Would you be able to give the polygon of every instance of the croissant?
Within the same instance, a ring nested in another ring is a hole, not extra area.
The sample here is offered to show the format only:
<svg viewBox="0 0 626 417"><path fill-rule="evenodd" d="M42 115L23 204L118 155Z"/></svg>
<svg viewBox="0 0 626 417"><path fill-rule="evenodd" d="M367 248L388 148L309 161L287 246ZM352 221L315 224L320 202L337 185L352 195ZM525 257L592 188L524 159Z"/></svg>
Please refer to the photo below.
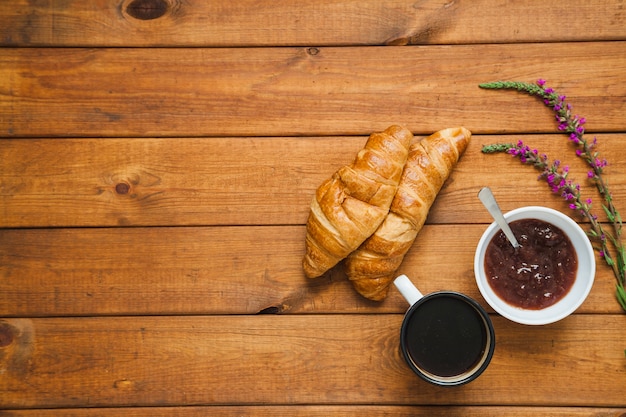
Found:
<svg viewBox="0 0 626 417"><path fill-rule="evenodd" d="M397 189L408 154L408 149L413 138L412 133L403 127L394 125L381 132L371 134L364 147L360 150L352 164L341 168L319 186L312 201L306 228L306 251L303 261L303 269L307 277L312 278L321 276L354 250L377 229L386 216Z"/></svg>
<svg viewBox="0 0 626 417"><path fill-rule="evenodd" d="M348 256L345 263L346 272L355 289L366 298L379 301L386 297L388 288L405 256L425 222L430 208L443 184L467 146L471 137L470 130L460 127L445 129L411 145L407 162L397 191L390 208L390 212L378 229L355 251Z"/></svg>

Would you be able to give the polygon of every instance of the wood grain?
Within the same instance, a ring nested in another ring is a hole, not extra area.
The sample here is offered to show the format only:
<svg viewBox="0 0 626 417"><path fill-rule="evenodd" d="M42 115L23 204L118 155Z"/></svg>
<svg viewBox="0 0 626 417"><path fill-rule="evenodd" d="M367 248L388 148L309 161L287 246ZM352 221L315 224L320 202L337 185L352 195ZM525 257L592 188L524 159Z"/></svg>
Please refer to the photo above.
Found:
<svg viewBox="0 0 626 417"><path fill-rule="evenodd" d="M491 365L477 380L458 389L436 387L420 380L406 367L398 347L401 314L366 315L240 316L170 317L166 320L155 317L16 319L3 320L1 326L5 342L1 351L0 408L50 408L55 407L211 405L302 404L386 404L391 398L396 405L433 405L444 395L449 405L481 405L487 403L506 405L621 407L626 376L623 349L625 342L622 315L576 315L549 326L520 326L495 317L497 344Z"/></svg>
<svg viewBox="0 0 626 417"><path fill-rule="evenodd" d="M489 0L475 0L471 2L430 0L426 1L390 0L372 2L319 0L314 2L304 2L292 0L272 1L240 0L236 2L214 2L167 0L136 1L128 0L68 0L61 2L34 2L26 0L5 0L0 3L0 25L3 29L0 46L198 46L203 47L250 46L404 44L437 44L576 41L626 40L621 1L575 0L567 2L567 11L559 6L537 1L494 2ZM142 15L128 10L136 3L146 3L146 9L157 11Z"/></svg>
<svg viewBox="0 0 626 417"><path fill-rule="evenodd" d="M364 300L354 291L339 267L323 278L307 281L301 270L306 218L314 190L340 166L351 161L370 133L398 122L420 135L461 124L474 132L472 143L437 198L425 226L400 268L426 293L446 288L464 292L486 305L476 288L472 268L475 244L491 219L475 197L480 187L490 185L504 211L532 203L574 214L536 178L538 173L505 155L483 155L482 144L522 141L568 166L599 212L601 202L585 180L587 168L575 155L565 136L557 134L553 114L536 99L519 93L480 90L478 83L503 79L532 82L543 77L587 119L588 138L599 137L598 151L610 161L606 173L618 210L626 212L626 81L626 30L622 0L578 0L549 4L543 1L356 0L203 2L196 0L0 0L0 381L0 416L283 416L473 416L626 417L625 316L614 298L615 278L600 258L594 286L586 302L570 317L549 326L519 326L491 312L498 342L491 366L476 382L454 389L437 388L421 381L407 368L398 349L399 328L407 303L394 289L382 304Z"/></svg>
<svg viewBox="0 0 626 417"><path fill-rule="evenodd" d="M51 139L3 140L0 151L0 227L128 226L266 225L305 225L311 200L317 187L338 168L352 161L367 139L363 137L246 138L98 139ZM520 206L520 194L525 205L544 205L570 213L578 220L559 196L552 195L545 182L537 181L538 171L522 164L506 155L486 155L481 152L483 145L521 140L570 166L571 179L581 184L588 197L597 198L593 185L586 181L588 167L577 157L566 135L475 135L431 209L428 223L490 223L490 218L476 197L479 188L489 185L494 191L504 211ZM621 175L626 165L626 138L618 134L599 134L597 150L611 163L606 172L618 210L626 210L626 177ZM315 157L322 149L333 149L321 158Z"/></svg>
<svg viewBox="0 0 626 417"><path fill-rule="evenodd" d="M429 134L452 124L463 125L475 133L533 133L554 131L553 120L548 110L531 99L512 92L480 91L478 83L506 79L533 82L540 77L553 81L553 86L574 100L576 111L588 118L589 131L624 131L626 84L619 82L626 67L626 42L598 42L594 43L565 43L399 47L225 48L107 49L57 48L5 49L0 56L0 137L68 136L87 137L128 137L344 135L361 135L384 129L391 123L401 123L416 133Z"/></svg>
<svg viewBox="0 0 626 417"><path fill-rule="evenodd" d="M303 313L402 313L407 303L394 289L383 303L371 302L359 296L348 281L340 265L325 277L311 280L304 277L301 266L305 231L303 226L271 227L63 229L0 230L0 317L117 315ZM456 225L425 226L397 273L407 273L424 293L445 289L463 292L475 298L487 307L477 288L473 271L474 249L486 225L464 225L462 235ZM587 313L617 313L621 311L614 297L615 280L610 269L598 258L596 280L590 296L577 312Z"/></svg>
<svg viewBox="0 0 626 417"><path fill-rule="evenodd" d="M374 405L301 405L296 406L282 405L267 405L263 406L208 406L164 407L106 408L15 410L0 411L0 417L89 417L100 416L149 417L167 416L172 417L193 417L204 416L225 417L234 416L265 417L269 415L279 417L352 417L356 415L364 417L377 417L381 416L396 417L532 417L538 416L547 417L623 417L626 408L594 407L551 407L451 406L445 407L412 405L408 406Z"/></svg>

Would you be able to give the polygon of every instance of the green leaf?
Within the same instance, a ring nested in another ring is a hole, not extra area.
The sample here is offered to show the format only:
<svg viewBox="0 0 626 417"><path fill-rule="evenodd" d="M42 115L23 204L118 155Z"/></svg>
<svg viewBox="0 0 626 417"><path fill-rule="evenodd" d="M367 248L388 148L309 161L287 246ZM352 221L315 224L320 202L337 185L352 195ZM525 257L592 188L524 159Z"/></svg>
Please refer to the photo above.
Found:
<svg viewBox="0 0 626 417"><path fill-rule="evenodd" d="M617 299L623 310L626 311L626 291L622 285L618 284L616 287L616 293Z"/></svg>
<svg viewBox="0 0 626 417"><path fill-rule="evenodd" d="M611 212L608 207L606 207L603 203L602 207L609 221L613 223L614 221L615 223L615 218L613 214Z"/></svg>

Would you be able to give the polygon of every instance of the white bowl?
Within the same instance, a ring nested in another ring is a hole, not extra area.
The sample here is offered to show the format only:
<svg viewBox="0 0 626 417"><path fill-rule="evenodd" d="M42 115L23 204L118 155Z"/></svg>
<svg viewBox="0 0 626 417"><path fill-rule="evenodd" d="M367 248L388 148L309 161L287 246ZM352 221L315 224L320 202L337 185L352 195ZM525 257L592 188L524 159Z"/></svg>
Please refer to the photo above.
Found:
<svg viewBox="0 0 626 417"><path fill-rule="evenodd" d="M510 221L532 218L542 220L555 225L566 233L573 245L576 252L578 264L575 280L571 289L565 296L554 304L545 308L536 310L517 307L507 303L496 295L487 281L484 265L484 259L487 246L494 236L500 229L495 222L490 225L483 234L477 246L474 261L474 269L477 285L485 301L498 313L512 321L523 324L532 325L542 325L559 321L575 311L584 302L590 291L594 281L596 265L594 252L588 237L579 225L568 216L558 211L545 207L529 206L519 208L504 214L505 220Z"/></svg>

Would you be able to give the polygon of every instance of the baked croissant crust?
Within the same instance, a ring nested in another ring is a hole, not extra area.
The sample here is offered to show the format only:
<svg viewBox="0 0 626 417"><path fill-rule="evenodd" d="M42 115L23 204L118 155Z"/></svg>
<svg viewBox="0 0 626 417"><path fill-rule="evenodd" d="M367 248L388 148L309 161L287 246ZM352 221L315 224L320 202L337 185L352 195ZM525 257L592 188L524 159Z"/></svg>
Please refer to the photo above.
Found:
<svg viewBox="0 0 626 417"><path fill-rule="evenodd" d="M411 131L402 127L394 125L381 132L371 134L364 147L360 150L352 164L341 168L319 186L312 201L306 228L306 251L303 261L303 267L306 277L313 278L321 276L363 243L378 227L387 215L398 186L408 155L408 149L413 138Z"/></svg>
<svg viewBox="0 0 626 417"><path fill-rule="evenodd" d="M467 146L471 137L470 131L462 127L444 129L411 145L408 157L397 192L391 204L390 212L377 230L355 251L348 256L345 263L346 272L355 289L366 298L379 301L386 297L388 288L405 256L425 222L430 208L442 186Z"/></svg>

